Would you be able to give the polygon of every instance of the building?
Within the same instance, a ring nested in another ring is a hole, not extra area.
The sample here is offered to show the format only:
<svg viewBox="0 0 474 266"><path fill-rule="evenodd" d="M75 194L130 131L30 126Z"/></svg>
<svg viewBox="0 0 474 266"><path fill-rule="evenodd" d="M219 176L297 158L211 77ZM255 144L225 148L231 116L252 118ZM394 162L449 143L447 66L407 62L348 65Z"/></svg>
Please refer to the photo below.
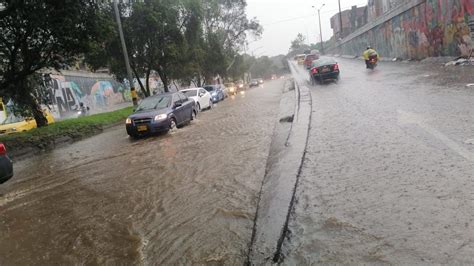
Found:
<svg viewBox="0 0 474 266"><path fill-rule="evenodd" d="M331 24L331 28L333 29L333 33L336 39L341 39L345 37L357 29L361 27L367 23L367 6L362 7L352 6L352 8L348 10L341 11L342 23L342 31L340 25L339 13L335 14L330 20Z"/></svg>
<svg viewBox="0 0 474 266"><path fill-rule="evenodd" d="M402 6L410 2L412 0L368 0L367 10L368 12L368 22L373 21L379 17L380 17L391 10L392 10L400 6Z"/></svg>

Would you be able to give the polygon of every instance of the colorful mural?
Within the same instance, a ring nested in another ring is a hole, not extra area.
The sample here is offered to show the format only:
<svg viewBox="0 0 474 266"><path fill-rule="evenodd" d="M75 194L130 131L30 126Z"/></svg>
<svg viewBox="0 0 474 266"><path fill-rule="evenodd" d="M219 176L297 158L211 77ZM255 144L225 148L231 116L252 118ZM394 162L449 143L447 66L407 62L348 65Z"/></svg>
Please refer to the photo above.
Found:
<svg viewBox="0 0 474 266"><path fill-rule="evenodd" d="M377 26L342 45L337 52L350 55L360 55L367 45L371 45L379 51L382 57L410 59L421 59L429 57L444 56L454 56L469 55L474 46L469 25L474 16L474 0L425 0L427 1Z"/></svg>
<svg viewBox="0 0 474 266"><path fill-rule="evenodd" d="M130 101L130 92L123 85L112 78L102 77L95 77L92 75L85 76L73 75L64 75L46 74L44 78L46 90L46 97L49 105L55 106L61 116L66 116L70 113L76 110L81 102L92 109L104 109L108 106Z"/></svg>

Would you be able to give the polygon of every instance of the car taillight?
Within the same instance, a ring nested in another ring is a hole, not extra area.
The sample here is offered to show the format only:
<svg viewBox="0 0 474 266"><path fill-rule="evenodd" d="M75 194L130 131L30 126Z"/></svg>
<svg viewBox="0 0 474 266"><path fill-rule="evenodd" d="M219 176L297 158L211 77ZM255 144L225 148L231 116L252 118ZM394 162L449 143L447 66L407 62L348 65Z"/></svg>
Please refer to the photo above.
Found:
<svg viewBox="0 0 474 266"><path fill-rule="evenodd" d="M335 64L333 69L335 70L333 71L339 70L339 68L338 64Z"/></svg>
<svg viewBox="0 0 474 266"><path fill-rule="evenodd" d="M7 152L6 149L5 145L2 143L0 143L0 155L4 156L4 154L5 156Z"/></svg>
<svg viewBox="0 0 474 266"><path fill-rule="evenodd" d="M318 72L317 68L315 67L311 69L311 73L313 74L317 74Z"/></svg>

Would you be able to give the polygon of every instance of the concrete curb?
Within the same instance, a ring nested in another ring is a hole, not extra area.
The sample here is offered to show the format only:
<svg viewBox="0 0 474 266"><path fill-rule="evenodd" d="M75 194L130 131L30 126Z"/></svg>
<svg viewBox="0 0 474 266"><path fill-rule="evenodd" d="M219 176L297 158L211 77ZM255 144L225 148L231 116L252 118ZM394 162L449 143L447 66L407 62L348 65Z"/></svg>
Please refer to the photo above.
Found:
<svg viewBox="0 0 474 266"><path fill-rule="evenodd" d="M310 127L312 108L312 103L311 94L308 88L295 82L295 108L293 120L287 141L279 155L276 162L272 164L265 177L262 185L252 239L249 252L248 264L254 264L259 265L279 262L282 259L281 248L288 231L289 218L295 202L295 195L298 184L305 155ZM291 67L292 72L295 73L295 68Z"/></svg>

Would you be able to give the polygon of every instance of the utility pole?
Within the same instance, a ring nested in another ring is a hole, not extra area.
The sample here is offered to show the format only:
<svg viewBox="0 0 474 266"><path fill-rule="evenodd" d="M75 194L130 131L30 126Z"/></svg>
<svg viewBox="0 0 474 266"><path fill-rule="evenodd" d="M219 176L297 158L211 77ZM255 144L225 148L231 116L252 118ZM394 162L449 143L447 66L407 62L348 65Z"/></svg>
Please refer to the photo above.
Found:
<svg viewBox="0 0 474 266"><path fill-rule="evenodd" d="M325 6L325 4L321 4L323 5L318 9L317 8L318 14L319 25L320 35L320 42L321 50L321 54L324 54L323 38L322 33L322 29L320 13L321 9ZM315 8L317 7L313 6L311 7Z"/></svg>
<svg viewBox="0 0 474 266"><path fill-rule="evenodd" d="M132 98L133 106L137 106L138 104L138 100L137 93L134 86L134 79L132 73L131 67L130 66L128 52L127 50L122 27L118 5L117 0L115 0L113 4L117 23L118 27L119 34L121 42L126 67L128 79L129 80L131 96Z"/></svg>
<svg viewBox="0 0 474 266"><path fill-rule="evenodd" d="M321 49L321 54L324 54L323 40L322 31L321 21L320 14L320 10L326 5L324 4L318 9L318 13L319 25L320 33Z"/></svg>
<svg viewBox="0 0 474 266"><path fill-rule="evenodd" d="M339 14L340 30L340 37L342 40L343 36L343 31L342 20L342 16L341 5L340 0L338 0L339 8Z"/></svg>

